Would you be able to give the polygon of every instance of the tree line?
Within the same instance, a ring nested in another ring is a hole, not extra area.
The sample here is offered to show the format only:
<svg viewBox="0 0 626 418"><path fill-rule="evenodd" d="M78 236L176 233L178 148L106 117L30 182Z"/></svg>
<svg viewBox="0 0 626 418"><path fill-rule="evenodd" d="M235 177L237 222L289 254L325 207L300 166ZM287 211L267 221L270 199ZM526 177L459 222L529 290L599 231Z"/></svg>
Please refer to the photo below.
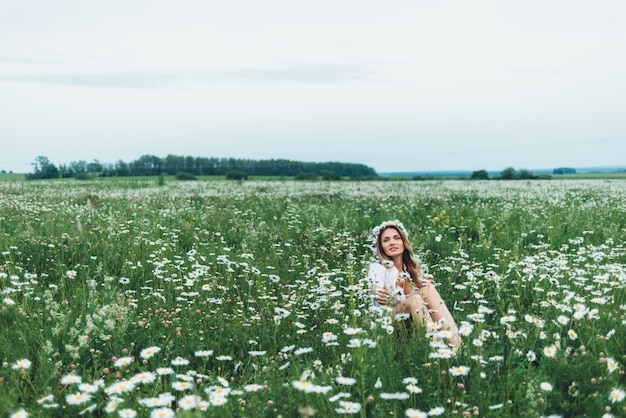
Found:
<svg viewBox="0 0 626 418"><path fill-rule="evenodd" d="M27 179L33 179L107 177L178 175L182 173L194 176L224 176L232 172L244 173L248 176L289 176L309 178L320 176L327 178L348 177L352 178L363 177L378 177L376 171L372 168L363 164L334 162L305 162L282 159L253 160L247 159L184 156L168 155L164 158L152 155L144 155L129 163L119 160L115 163L102 163L97 160L88 163L84 160L61 164L57 166L44 156L38 156L32 164L33 172L27 174Z"/></svg>
<svg viewBox="0 0 626 418"><path fill-rule="evenodd" d="M499 180L521 180L544 179L548 179L552 177L544 174L537 175L526 169L521 169L518 171L512 167L508 167L501 171L499 176L492 178ZM478 170L473 172L470 178L473 180L489 180L490 178L489 173L485 170Z"/></svg>

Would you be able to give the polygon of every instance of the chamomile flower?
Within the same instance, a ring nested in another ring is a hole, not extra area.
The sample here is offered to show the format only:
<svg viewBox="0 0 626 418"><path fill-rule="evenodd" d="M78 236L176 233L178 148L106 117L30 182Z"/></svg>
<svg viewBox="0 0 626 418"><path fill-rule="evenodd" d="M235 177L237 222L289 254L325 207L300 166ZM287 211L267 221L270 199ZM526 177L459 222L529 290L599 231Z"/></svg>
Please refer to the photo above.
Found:
<svg viewBox="0 0 626 418"><path fill-rule="evenodd" d="M154 346L153 347L149 347L144 349L140 352L140 357L145 358L143 359L148 359L152 357L156 354L161 351L160 347Z"/></svg>
<svg viewBox="0 0 626 418"><path fill-rule="evenodd" d="M468 375L470 368L466 366L455 366L457 367L450 368L449 371L452 376L464 376Z"/></svg>
<svg viewBox="0 0 626 418"><path fill-rule="evenodd" d="M32 363L31 362L30 360L26 359L20 359L22 360L17 360L15 364L13 364L12 368L16 370L26 370L30 368Z"/></svg>
<svg viewBox="0 0 626 418"><path fill-rule="evenodd" d="M410 408L405 411L405 416L409 418L427 418L430 414L417 409Z"/></svg>
<svg viewBox="0 0 626 418"><path fill-rule="evenodd" d="M343 385L348 385L346 386L354 385L357 381L356 379L348 377L347 377L340 376L335 379L338 384Z"/></svg>
<svg viewBox="0 0 626 418"><path fill-rule="evenodd" d="M355 402L345 401L339 401L340 408L336 408L335 411L339 414L355 414L359 412L361 408L361 404Z"/></svg>
<svg viewBox="0 0 626 418"><path fill-rule="evenodd" d="M548 392L552 391L553 390L553 386L551 383L547 382L543 382L539 384L541 385L540 386L541 390Z"/></svg>
<svg viewBox="0 0 626 418"><path fill-rule="evenodd" d="M615 403L623 401L626 397L626 393L624 390L620 389L613 389L609 394L609 400L613 403Z"/></svg>

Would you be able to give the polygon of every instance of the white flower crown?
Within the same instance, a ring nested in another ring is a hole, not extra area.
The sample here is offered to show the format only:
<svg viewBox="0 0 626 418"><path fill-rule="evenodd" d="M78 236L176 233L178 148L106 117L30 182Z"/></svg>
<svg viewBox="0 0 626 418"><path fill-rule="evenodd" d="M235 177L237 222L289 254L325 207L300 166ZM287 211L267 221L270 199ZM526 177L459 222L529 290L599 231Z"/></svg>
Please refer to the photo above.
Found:
<svg viewBox="0 0 626 418"><path fill-rule="evenodd" d="M377 226L373 228L369 235L371 242L371 248L376 255L377 251L377 244L380 233L384 230L389 227L394 227L398 229L408 238L408 233L405 227L400 221L396 219L397 220L392 220L386 221Z"/></svg>

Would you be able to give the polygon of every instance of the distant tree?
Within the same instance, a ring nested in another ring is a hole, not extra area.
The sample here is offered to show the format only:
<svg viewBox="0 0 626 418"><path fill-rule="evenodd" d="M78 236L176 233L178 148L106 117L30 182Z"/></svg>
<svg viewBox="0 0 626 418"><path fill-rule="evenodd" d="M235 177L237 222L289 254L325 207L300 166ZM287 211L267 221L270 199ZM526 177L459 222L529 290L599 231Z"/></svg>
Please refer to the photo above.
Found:
<svg viewBox="0 0 626 418"><path fill-rule="evenodd" d="M129 176L130 174L130 170L129 165L125 162L121 160L119 160L115 163L114 170L115 175L120 176Z"/></svg>
<svg viewBox="0 0 626 418"><path fill-rule="evenodd" d="M518 176L519 179L526 179L524 180L532 179L536 179L536 176L530 171L526 169L520 169Z"/></svg>
<svg viewBox="0 0 626 418"><path fill-rule="evenodd" d="M103 165L96 159L95 158L92 162L87 164L87 172L93 174L98 174L102 173L103 169Z"/></svg>
<svg viewBox="0 0 626 418"><path fill-rule="evenodd" d="M500 178L504 180L513 180L518 179L518 175L517 171L513 168L509 167L505 169L500 173Z"/></svg>
<svg viewBox="0 0 626 418"><path fill-rule="evenodd" d="M553 170L553 174L557 175L568 174L576 174L576 168L562 167L560 168L556 168Z"/></svg>
<svg viewBox="0 0 626 418"><path fill-rule="evenodd" d="M329 181L340 180L340 176L334 171L330 170L322 170L321 172L323 180Z"/></svg>
<svg viewBox="0 0 626 418"><path fill-rule="evenodd" d="M87 169L88 165L85 160L79 160L81 161L71 162L69 165L70 169L74 174L83 173L87 172L89 170Z"/></svg>
<svg viewBox="0 0 626 418"><path fill-rule="evenodd" d="M237 170L232 170L228 172L225 174L227 180L244 180L248 179L248 175L245 172Z"/></svg>
<svg viewBox="0 0 626 418"><path fill-rule="evenodd" d="M45 156L38 156L33 163L30 164L33 166L33 173L27 174L26 179L46 179L59 178L59 171L57 167Z"/></svg>
<svg viewBox="0 0 626 418"><path fill-rule="evenodd" d="M471 178L473 180L487 180L489 179L489 175L487 171L485 170L477 170L472 173Z"/></svg>

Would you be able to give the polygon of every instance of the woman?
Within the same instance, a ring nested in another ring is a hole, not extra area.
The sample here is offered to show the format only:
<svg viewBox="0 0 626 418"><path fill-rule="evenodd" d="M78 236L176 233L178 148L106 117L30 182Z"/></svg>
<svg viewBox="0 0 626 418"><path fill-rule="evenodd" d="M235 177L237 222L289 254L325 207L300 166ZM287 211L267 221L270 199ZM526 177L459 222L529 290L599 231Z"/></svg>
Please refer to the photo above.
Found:
<svg viewBox="0 0 626 418"><path fill-rule="evenodd" d="M414 254L410 243L407 238L408 234L402 223L397 220L385 221L370 232L372 243L372 250L379 256L379 261L372 263L369 270L368 276L375 305L389 311L394 316L400 314L409 315L416 328L425 325L436 325L439 335L447 339L449 345L458 347L461 342L456 324L450 312L435 287L431 276L424 276L421 267Z"/></svg>

